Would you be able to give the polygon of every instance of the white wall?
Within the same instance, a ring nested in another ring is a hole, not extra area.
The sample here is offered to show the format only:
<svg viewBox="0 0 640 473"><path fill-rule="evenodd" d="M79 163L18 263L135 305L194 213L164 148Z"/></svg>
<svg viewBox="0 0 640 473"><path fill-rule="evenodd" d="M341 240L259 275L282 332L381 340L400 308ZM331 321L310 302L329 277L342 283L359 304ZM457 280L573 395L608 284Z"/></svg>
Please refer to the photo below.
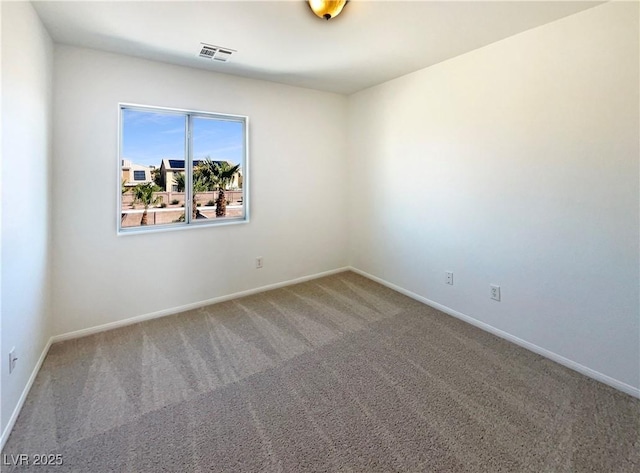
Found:
<svg viewBox="0 0 640 473"><path fill-rule="evenodd" d="M0 370L1 390L0 431L4 432L50 335L49 312L49 193L52 56L53 49L52 42L30 3L2 2L2 221L1 244L1 359ZM8 372L8 352L15 345L18 358L16 369L10 376Z"/></svg>
<svg viewBox="0 0 640 473"><path fill-rule="evenodd" d="M73 47L56 45L54 74L53 261L54 333L59 334L125 319L345 266L347 262L347 222L345 157L346 139L345 131L347 98L343 96L242 78ZM116 236L117 148L118 102L124 102L245 115L250 116L251 220L248 224L137 235ZM255 270L256 256L264 256L264 269ZM295 194L295 199L284 200L284 194Z"/></svg>
<svg viewBox="0 0 640 473"><path fill-rule="evenodd" d="M351 264L357 268L636 388L640 386L639 265L639 143L638 6L636 2L606 4L518 35L349 97L349 155L351 166ZM502 285L502 303L489 300L489 283ZM445 270L454 271L454 286L444 285Z"/></svg>
<svg viewBox="0 0 640 473"><path fill-rule="evenodd" d="M344 266L349 260L354 266L632 386L639 387L638 256L638 5L608 3L349 97L244 79L66 46L55 46L55 67L51 60L52 43L29 4L2 2L2 302L1 425L4 429L48 336L70 332ZM117 105L120 101L250 115L252 220L250 224L141 235L116 236ZM54 74L53 167L49 166L51 68ZM18 370L9 377L5 360L7 346L20 348ZM26 175L32 187L52 191L51 229L48 200L23 191ZM502 285L503 302L488 300L488 283ZM48 261L52 258L52 314L49 318ZM444 286L444 270L455 271L455 286ZM265 256L265 269L254 270L254 256ZM167 285L168 272L184 277L179 284ZM281 197L285 188L299 197L287 203ZM47 241L52 233L51 257Z"/></svg>

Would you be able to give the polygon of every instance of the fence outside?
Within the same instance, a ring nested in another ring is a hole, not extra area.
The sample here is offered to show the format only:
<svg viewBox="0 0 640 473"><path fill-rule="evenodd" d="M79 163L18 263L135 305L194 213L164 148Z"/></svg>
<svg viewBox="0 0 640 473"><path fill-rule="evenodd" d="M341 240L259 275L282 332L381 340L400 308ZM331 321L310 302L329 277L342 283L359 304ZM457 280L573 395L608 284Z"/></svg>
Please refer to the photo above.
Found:
<svg viewBox="0 0 640 473"><path fill-rule="evenodd" d="M159 203L163 203L167 205L179 205L184 204L185 194L184 192L177 192L167 191L154 193L154 196L159 198ZM218 191L210 191L196 194L197 203L204 205L211 201L215 201L218 195ZM242 190L236 191L225 191L225 198L232 205L242 203ZM131 192L128 192L122 195L122 206L123 210L129 207L133 204L133 196ZM177 200L179 204L171 204Z"/></svg>

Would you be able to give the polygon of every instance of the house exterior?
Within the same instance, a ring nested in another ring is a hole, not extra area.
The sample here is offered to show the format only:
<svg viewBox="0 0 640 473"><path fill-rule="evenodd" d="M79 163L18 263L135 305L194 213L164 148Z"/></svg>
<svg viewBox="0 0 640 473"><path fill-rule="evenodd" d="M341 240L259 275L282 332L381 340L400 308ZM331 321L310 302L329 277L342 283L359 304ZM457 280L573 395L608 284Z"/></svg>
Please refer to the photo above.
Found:
<svg viewBox="0 0 640 473"><path fill-rule="evenodd" d="M179 173L183 173L185 170L185 160L164 158L162 160L160 168L161 184L165 192L178 192L178 187L175 180L175 176ZM237 172L233 177L230 187L230 189L241 189L243 181L242 174L241 172ZM200 160L194 160L193 163L195 167L202 161ZM220 163L224 161L212 161L215 163Z"/></svg>
<svg viewBox="0 0 640 473"><path fill-rule="evenodd" d="M146 166L133 163L131 160L123 159L122 162L122 170L121 177L125 187L133 187L139 184L143 184L153 182L152 172L155 170L155 166Z"/></svg>

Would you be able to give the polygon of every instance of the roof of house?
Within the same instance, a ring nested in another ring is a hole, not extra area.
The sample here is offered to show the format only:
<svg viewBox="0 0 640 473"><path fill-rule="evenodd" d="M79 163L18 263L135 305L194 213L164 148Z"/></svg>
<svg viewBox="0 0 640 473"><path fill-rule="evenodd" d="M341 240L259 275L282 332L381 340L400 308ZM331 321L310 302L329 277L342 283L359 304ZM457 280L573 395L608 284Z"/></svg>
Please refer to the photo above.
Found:
<svg viewBox="0 0 640 473"><path fill-rule="evenodd" d="M185 166L185 160L167 159L163 159L162 161L166 169L179 170L184 170ZM196 166L205 160L194 160L192 165ZM215 163L221 163L225 161L211 161Z"/></svg>
<svg viewBox="0 0 640 473"><path fill-rule="evenodd" d="M185 167L185 160L176 160L170 159L168 160L169 164L169 168L176 169L184 169ZM196 166L200 163L200 160L196 160L192 163Z"/></svg>

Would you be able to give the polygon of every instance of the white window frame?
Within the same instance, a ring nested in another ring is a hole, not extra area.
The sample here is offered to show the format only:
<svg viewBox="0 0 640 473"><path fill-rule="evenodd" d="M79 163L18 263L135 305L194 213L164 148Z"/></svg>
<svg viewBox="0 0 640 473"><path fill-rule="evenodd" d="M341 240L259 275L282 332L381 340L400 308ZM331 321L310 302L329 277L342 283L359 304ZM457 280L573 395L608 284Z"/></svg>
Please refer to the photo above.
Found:
<svg viewBox="0 0 640 473"><path fill-rule="evenodd" d="M117 235L124 235L181 230L193 228L213 227L249 223L249 187L250 183L249 160L249 116L181 109L126 103L118 103L118 144L117 189L116 193L117 199ZM122 208L121 178L123 157L122 153L123 119L123 110L135 110L143 112L154 112L171 113L185 116L185 197L184 202L185 222L165 224L130 227L123 228L121 224ZM193 117L198 117L239 122L243 124L244 146L241 167L243 180L242 191L243 217L227 217L220 219L215 218L196 220L192 219L192 194L193 190L192 181L193 158L192 151L193 146L191 130Z"/></svg>

